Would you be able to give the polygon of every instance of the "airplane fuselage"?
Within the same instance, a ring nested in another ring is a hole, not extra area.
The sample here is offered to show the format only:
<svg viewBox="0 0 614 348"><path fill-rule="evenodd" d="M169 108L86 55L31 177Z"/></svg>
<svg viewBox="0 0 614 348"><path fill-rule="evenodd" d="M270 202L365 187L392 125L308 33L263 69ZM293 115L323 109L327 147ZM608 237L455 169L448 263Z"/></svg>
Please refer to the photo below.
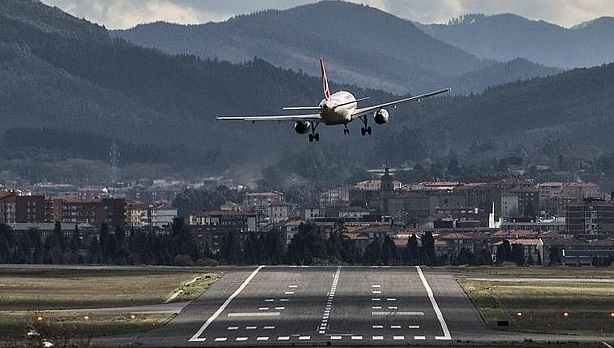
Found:
<svg viewBox="0 0 614 348"><path fill-rule="evenodd" d="M331 95L329 99L323 99L319 104L322 121L325 125L334 125L347 124L353 120L352 115L357 107L357 102L350 103L357 100L351 93L344 91L340 91Z"/></svg>

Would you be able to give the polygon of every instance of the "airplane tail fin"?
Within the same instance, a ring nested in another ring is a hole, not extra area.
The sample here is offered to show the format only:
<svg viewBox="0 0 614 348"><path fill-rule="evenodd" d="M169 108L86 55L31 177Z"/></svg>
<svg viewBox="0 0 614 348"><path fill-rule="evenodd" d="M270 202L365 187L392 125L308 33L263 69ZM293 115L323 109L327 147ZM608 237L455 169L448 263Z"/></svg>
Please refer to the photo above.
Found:
<svg viewBox="0 0 614 348"><path fill-rule="evenodd" d="M326 100L330 100L331 94L329 86L325 68L324 63L322 58L320 58L319 63L320 63L320 67L322 79L322 84L323 88L324 96Z"/></svg>

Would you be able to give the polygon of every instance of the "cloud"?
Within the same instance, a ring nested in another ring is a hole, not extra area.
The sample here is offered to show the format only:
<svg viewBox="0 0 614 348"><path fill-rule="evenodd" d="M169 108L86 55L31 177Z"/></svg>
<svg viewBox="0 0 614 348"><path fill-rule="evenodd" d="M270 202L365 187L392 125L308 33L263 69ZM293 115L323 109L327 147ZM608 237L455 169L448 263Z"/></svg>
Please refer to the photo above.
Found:
<svg viewBox="0 0 614 348"><path fill-rule="evenodd" d="M253 12L265 9L285 9L317 1L319 0L42 0L48 4L57 6L70 13L113 28L128 28L140 23L162 20L172 22L190 24L225 20L234 15ZM469 13L499 14L508 12L534 19L540 19L566 26L572 26L601 16L614 15L614 1L610 0L457 0L348 0L357 3L366 4L394 14L400 17L425 23L446 23L452 18Z"/></svg>
<svg viewBox="0 0 614 348"><path fill-rule="evenodd" d="M86 18L92 21L106 26L111 29L132 27L138 24L159 21L165 21L177 23L194 24L212 21L220 21L228 18L231 14L225 13L217 13L202 11L197 9L192 6L180 3L170 0L44 0L44 2L50 5L57 6L66 11L77 16Z"/></svg>
<svg viewBox="0 0 614 348"><path fill-rule="evenodd" d="M568 27L603 16L614 16L614 2L610 0L518 0L512 1L508 0L384 0L384 6L392 13L398 16L426 23L444 23L455 17L469 13L497 14L504 13L514 13L531 19L544 20ZM372 2L375 4L383 1L374 1L364 0L365 4Z"/></svg>

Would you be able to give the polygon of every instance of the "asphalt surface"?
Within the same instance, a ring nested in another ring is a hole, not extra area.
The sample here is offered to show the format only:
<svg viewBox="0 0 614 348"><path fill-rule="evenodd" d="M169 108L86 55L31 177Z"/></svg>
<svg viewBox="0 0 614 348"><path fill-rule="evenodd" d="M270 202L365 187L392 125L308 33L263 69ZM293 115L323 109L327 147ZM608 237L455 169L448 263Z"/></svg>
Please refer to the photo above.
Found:
<svg viewBox="0 0 614 348"><path fill-rule="evenodd" d="M431 269L408 267L256 267L249 269L230 270L198 299L183 309L181 313L162 328L142 335L138 342L144 346L159 347L192 346L196 347L322 345L373 345L444 344L477 336L495 340L501 334L486 327L470 301L448 271L444 269Z"/></svg>
<svg viewBox="0 0 614 348"><path fill-rule="evenodd" d="M522 277L511 277L491 276L486 277L466 277L467 280L481 281L498 282L520 282L543 283L565 283L572 284L576 283L583 284L614 284L614 279L596 278L544 278Z"/></svg>

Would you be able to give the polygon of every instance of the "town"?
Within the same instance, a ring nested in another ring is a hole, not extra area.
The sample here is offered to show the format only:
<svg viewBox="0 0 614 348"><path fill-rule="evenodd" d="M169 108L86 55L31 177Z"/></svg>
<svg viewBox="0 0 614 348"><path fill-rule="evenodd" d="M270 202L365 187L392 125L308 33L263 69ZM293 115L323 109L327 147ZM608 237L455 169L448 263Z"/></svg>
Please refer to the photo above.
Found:
<svg viewBox="0 0 614 348"><path fill-rule="evenodd" d="M94 263L219 264L289 263L294 264L371 264L486 265L507 263L521 265L610 266L614 258L614 203L610 194L603 193L596 184L576 182L540 182L512 177L489 182L463 182L431 181L405 184L394 179L394 169L374 170L372 179L330 189L300 194L272 190L259 192L223 180L209 182L207 187L196 187L181 182L143 181L111 188L50 184L39 184L23 189L3 187L0 193L0 251L4 262L45 263L90 262ZM166 237L176 235L182 232L192 245L183 251L174 249L162 257L128 257L134 249L159 254ZM34 256L54 244L47 241L59 228L62 232L57 246L74 240L73 248L63 247L67 257ZM32 245L24 254L16 252L20 243ZM161 239L146 245L134 245L148 242L147 236ZM115 239L109 247L109 235ZM202 198L208 194L216 197Z"/></svg>

